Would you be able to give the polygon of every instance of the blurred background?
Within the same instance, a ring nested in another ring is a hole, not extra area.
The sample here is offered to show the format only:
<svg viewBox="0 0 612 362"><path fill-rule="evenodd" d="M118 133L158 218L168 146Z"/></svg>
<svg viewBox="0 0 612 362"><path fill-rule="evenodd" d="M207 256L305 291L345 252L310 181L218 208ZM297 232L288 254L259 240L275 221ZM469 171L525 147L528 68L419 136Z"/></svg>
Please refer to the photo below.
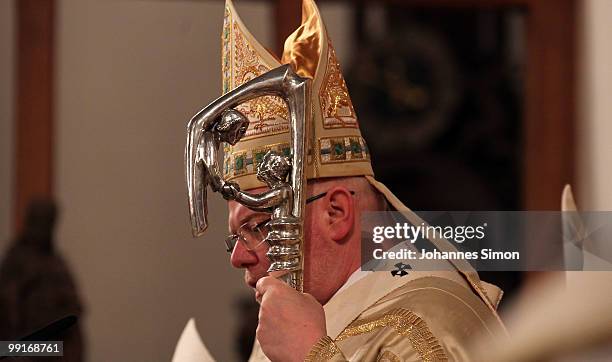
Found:
<svg viewBox="0 0 612 362"><path fill-rule="evenodd" d="M253 316L251 292L242 284L242 273L231 268L222 242L227 232L227 207L219 196L210 200L210 228L205 237L195 240L190 235L183 166L186 123L195 112L221 94L220 39L224 0L0 0L0 259L17 252L26 264L44 265L28 272L34 275L62 275L64 290L46 289L43 294L31 293L31 308L38 310L55 294L62 294L47 315L74 313L81 316L78 361L168 361L184 325L193 315L204 341L219 361L241 360L238 338L248 338L250 328L242 322ZM612 175L612 101L611 0L364 0L360 1L318 0L337 53L366 139L370 145L376 176L414 210L559 210L562 185L571 182L582 210L612 210L612 190L606 187ZM300 2L296 0L235 0L242 19L259 41L279 54L284 39L299 25ZM490 273L483 279L503 285L511 299L533 275ZM0 285L1 297L9 299L15 292L6 286L27 283L9 278ZM15 248L27 242L25 255ZM5 302L0 313L11 313Z"/></svg>

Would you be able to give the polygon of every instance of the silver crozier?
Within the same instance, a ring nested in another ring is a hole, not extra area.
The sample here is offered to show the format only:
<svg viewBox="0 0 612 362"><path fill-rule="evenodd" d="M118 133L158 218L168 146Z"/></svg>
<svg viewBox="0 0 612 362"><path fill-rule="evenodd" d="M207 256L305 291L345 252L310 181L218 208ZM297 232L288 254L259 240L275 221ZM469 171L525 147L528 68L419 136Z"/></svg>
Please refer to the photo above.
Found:
<svg viewBox="0 0 612 362"><path fill-rule="evenodd" d="M189 122L185 152L185 164L192 232L195 237L202 235L207 227L207 196L206 192L208 185L213 191L223 193L224 197L235 200L252 209L271 213L266 241L271 245L267 254L271 261L269 272L285 272L281 277L292 287L299 291L303 291L303 234L305 197L306 123L310 116L310 80L297 75L289 65L283 65L264 74L238 87L219 98L198 112ZM257 177L269 185L269 190L260 194L251 194L240 191L237 185L223 179L218 164L218 153L222 151L221 143L226 142L234 145L244 134L248 125L247 118L234 108L240 104L262 96L277 96L283 99L289 109L290 125L290 156L284 156L269 151L257 168Z"/></svg>

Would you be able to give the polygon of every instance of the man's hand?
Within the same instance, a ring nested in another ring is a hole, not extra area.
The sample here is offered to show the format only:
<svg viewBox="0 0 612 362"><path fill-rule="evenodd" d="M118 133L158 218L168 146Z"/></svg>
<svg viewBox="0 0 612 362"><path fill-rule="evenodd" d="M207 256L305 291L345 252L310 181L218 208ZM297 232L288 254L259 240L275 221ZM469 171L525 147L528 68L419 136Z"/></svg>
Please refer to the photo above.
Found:
<svg viewBox="0 0 612 362"><path fill-rule="evenodd" d="M259 320L257 331L257 338L265 355L272 361L303 361L306 356L318 340L327 335L324 310L321 304L310 294L300 293L293 289L283 282L273 277L268 276L260 279L256 286L256 299L260 303Z"/></svg>

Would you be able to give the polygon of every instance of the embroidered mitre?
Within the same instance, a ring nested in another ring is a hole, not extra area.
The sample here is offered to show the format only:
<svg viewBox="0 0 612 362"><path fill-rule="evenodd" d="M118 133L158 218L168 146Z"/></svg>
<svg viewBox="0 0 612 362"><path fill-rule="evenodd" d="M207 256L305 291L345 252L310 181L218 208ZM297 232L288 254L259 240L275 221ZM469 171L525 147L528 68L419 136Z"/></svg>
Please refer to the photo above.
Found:
<svg viewBox="0 0 612 362"><path fill-rule="evenodd" d="M304 0L302 8L302 22L299 28L287 38L282 57L280 61L260 44L244 25L231 1L226 1L222 39L222 74L224 94L242 84L283 64L290 64L300 76L312 79L311 93L312 117L307 123L308 130L306 176L310 179L314 178L373 175L368 148L361 134L353 105L333 47L318 9L312 0ZM237 107L250 121L248 131L239 143L225 148L224 165L223 170L225 179L235 181L244 189L264 186L254 175L263 156L269 149L289 155L290 125L288 111L284 101L277 97L268 96L258 98Z"/></svg>

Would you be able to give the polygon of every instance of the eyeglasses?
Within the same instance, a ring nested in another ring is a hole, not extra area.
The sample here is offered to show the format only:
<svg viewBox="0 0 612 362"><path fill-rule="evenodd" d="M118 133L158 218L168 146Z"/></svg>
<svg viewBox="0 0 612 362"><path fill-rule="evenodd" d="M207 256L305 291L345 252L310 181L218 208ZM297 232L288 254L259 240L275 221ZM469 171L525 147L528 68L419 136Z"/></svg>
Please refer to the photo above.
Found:
<svg viewBox="0 0 612 362"><path fill-rule="evenodd" d="M225 240L226 251L231 254L235 246L238 241L241 241L245 248L250 251L254 251L264 243L268 235L269 231L268 223L271 219L269 215L266 214L258 218L257 217L241 225L236 233L228 236ZM326 192L309 197L305 203L308 204L327 195L327 190ZM355 195L355 191L350 191L351 195Z"/></svg>

